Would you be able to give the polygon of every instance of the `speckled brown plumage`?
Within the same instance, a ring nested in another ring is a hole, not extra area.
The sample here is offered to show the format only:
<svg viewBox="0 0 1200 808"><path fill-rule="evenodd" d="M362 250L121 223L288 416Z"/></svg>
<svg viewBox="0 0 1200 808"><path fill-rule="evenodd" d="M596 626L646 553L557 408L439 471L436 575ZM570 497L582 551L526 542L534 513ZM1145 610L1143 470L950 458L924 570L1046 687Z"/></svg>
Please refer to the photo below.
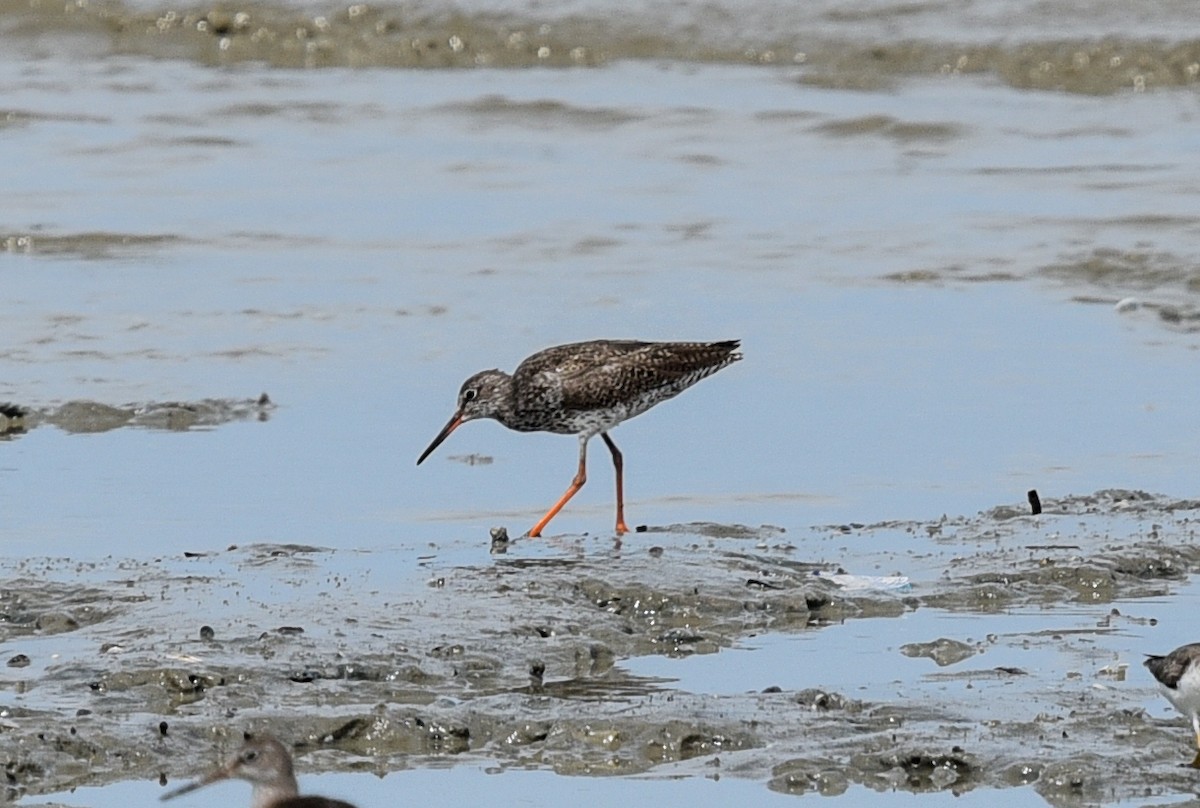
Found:
<svg viewBox="0 0 1200 808"><path fill-rule="evenodd" d="M626 340L599 340L555 346L529 356L511 375L493 368L473 375L461 386L456 413L416 462L418 466L456 427L469 420L491 418L516 431L543 431L580 436L580 468L566 493L528 534L535 537L586 481L586 442L599 433L611 452L617 477L617 533L624 533L622 455L606 432L620 423L647 410L741 358L738 340L718 342L645 342Z"/></svg>

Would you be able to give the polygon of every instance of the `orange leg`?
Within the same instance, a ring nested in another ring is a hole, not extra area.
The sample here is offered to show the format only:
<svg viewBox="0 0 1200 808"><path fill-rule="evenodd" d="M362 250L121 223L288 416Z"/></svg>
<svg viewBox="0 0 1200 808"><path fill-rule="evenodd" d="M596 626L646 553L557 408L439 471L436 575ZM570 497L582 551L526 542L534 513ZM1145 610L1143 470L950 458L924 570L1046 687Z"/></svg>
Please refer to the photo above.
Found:
<svg viewBox="0 0 1200 808"><path fill-rule="evenodd" d="M616 475L616 531L619 536L629 531L624 519L623 506L623 456L615 444L605 432L600 432L601 436L611 452Z"/></svg>
<svg viewBox="0 0 1200 808"><path fill-rule="evenodd" d="M529 538L540 537L542 531L551 520L577 492L586 482L586 455L587 437L580 437L580 450L578 471L571 484L563 495L529 532Z"/></svg>

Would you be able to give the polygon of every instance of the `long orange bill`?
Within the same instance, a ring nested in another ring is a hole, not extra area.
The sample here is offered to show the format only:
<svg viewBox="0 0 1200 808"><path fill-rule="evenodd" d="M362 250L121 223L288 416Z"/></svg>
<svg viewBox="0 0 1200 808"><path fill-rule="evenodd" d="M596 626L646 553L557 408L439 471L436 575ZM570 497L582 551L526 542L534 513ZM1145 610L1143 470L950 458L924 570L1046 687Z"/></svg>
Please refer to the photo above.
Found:
<svg viewBox="0 0 1200 808"><path fill-rule="evenodd" d="M455 413L455 414L428 447L420 456L417 461L417 465L420 465L453 431L463 422L462 413Z"/></svg>

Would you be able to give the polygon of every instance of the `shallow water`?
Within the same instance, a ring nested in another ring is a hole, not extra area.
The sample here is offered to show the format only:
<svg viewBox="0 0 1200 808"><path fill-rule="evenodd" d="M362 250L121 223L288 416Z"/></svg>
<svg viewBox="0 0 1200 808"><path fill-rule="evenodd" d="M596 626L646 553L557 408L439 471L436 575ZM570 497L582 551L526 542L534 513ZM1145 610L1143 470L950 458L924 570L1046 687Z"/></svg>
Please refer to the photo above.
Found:
<svg viewBox="0 0 1200 808"><path fill-rule="evenodd" d="M531 771L487 771L481 768L459 767L453 770L421 769L388 774L381 778L371 775L327 775L306 780L314 794L360 800L369 805L387 805L399 800L415 804L441 800L450 791L456 800L531 807L560 805L564 795L551 773ZM769 807L794 805L795 797L766 791L744 780L695 776L658 779L608 778L575 779L571 783L570 796L596 806L613 806L650 803L668 808L685 808L699 804L727 804L746 801ZM874 792L860 786L839 797L825 796L833 804L851 805L862 799L890 808L924 807L935 808L944 805L995 805L996 793L914 795L904 792ZM126 784L105 789L79 789L75 792L50 796L65 805L88 805L94 808L118 808L135 802L148 804L162 791L152 784ZM245 797L245 784L215 786L208 796L189 799L191 805L217 805L219 799L238 800ZM1044 805L1034 794L1025 798L1005 793L1005 805Z"/></svg>
<svg viewBox="0 0 1200 808"><path fill-rule="evenodd" d="M1174 648L1189 641L1188 626L1171 622L1165 632L1153 630L1161 615L1183 614L1199 606L1200 582L1194 579L1165 596L1091 605L1067 604L1005 609L1002 621L981 620L979 614L939 609L920 609L895 617L858 618L840 631L769 634L750 637L719 654L675 658L657 655L634 658L621 665L633 675L670 679L671 687L685 692L731 695L776 685L788 690L816 686L872 701L932 701L963 696L946 696L948 690L976 689L974 709L995 709L992 699L1008 699L1003 711L1012 720L1025 709L1036 711L1042 705L1027 692L1047 685L1038 678L1076 678L1090 686L1101 680L1106 688L1127 688L1149 713L1171 718L1173 708L1159 695L1140 663L1147 647ZM946 636L975 647L976 654L953 666L941 667L927 657L908 657L900 649L907 644L924 642ZM1023 669L1030 677L994 677L1000 667ZM874 663L883 652L892 660L885 675Z"/></svg>
<svg viewBox="0 0 1200 808"><path fill-rule="evenodd" d="M458 7L249 5L221 10L146 2L51 5L0 0L0 319L0 395L32 410L27 423L0 436L0 538L9 597L0 656L28 655L0 687L18 772L10 798L100 805L152 799L154 773L182 777L211 762L228 733L262 723L304 738L379 707L395 727L301 759L301 769L366 768L388 776L309 776L313 789L386 805L402 790L480 792L515 805L586 795L596 803L794 800L806 788L870 806L961 800L1065 804L1134 802L1143 785L1162 804L1192 794L1181 771L1189 734L1142 675L1138 654L1189 642L1196 600L1188 497L1194 489L1197 321L1197 56L1190 5L1028 4L650 4L469 2ZM613 433L625 453L629 523L651 527L614 545L607 453L593 450L590 483L550 527L554 537L489 555L489 527L523 533L574 473L575 442L475 423L459 431L418 470L413 461L448 417L462 379L549 345L594 337L743 340L745 360ZM570 738L576 712L602 721L629 704L628 742L605 767L592 739L513 748L490 738L531 707L520 698L532 653L548 656L549 705ZM911 577L914 589L776 614L772 590L745 586L757 574L809 591L808 568ZM904 715L908 754L949 755L927 713L941 708L973 758L955 785L888 760L887 716ZM610 634L615 591L689 605L667 630L639 611L629 635ZM431 750L396 728L411 720L399 705L420 705L419 718L473 727L469 751ZM322 684L319 710L286 676L341 666L400 676L401 686ZM691 722L726 741L718 783L708 754L686 759L654 733ZM1056 731L1058 721L1080 739L1046 747L1051 765L1032 788L1016 788L1019 743ZM824 687L868 707L818 720L816 758L795 692ZM947 670L898 648L945 636L984 650ZM164 719L180 737L124 768L89 748L136 750ZM1017 691L1029 700L989 734L975 728L990 702ZM1050 504L1042 521L1019 517L1032 487ZM476 672L462 680L444 651L459 642ZM231 681L189 694L179 671ZM780 709L778 726L751 732L738 722ZM1109 487L1163 492L1162 499L1089 494ZM744 696L779 685L788 709ZM46 734L103 704L73 725L87 742ZM195 639L203 622L218 628L218 649ZM242 784L192 801L244 799ZM988 677L995 666L1030 668L1029 677ZM1028 577L989 585L970 579L1016 572ZM529 627L559 631L544 650ZM1075 579L1038 578L1045 564ZM271 633L303 624L300 641Z"/></svg>
<svg viewBox="0 0 1200 808"><path fill-rule="evenodd" d="M9 131L15 189L0 210L29 240L5 261L11 282L4 315L22 337L8 350L2 394L39 406L84 397L112 403L269 394L279 406L266 421L195 435L101 435L61 440L35 430L11 446L24 471L3 490L15 529L33 489L45 498L33 514L70 549L139 546L149 532L164 551L264 539L368 547L408 540L449 536L464 517L475 529L534 520L571 476L574 446L556 437L507 434L489 424L465 428L419 470L411 463L448 415L459 382L481 366L511 367L536 347L590 336L742 337L749 359L615 434L629 456L631 515L670 521L691 517L790 524L966 512L1021 498L1027 487L1080 492L1119 484L1186 493L1197 456L1186 435L1197 400L1188 372L1197 342L1187 327L1164 329L1156 306L1189 306L1191 279L1166 271L1183 262L1196 220L1184 212L1195 177L1189 138L1176 135L1183 99L1169 95L1091 99L1025 94L973 82L925 81L880 94L813 91L772 70L627 64L599 71L426 73L238 70L117 59L112 76L53 77L71 65L45 60L10 75L15 98L69 117L97 98L106 115L94 120L44 120ZM599 530L612 493L599 472L556 527ZM1129 265L1089 291L1098 239ZM890 121L937 121L954 135L889 134ZM1123 315L1106 305L1131 293L1149 305ZM103 206L70 204L97 187L109 188ZM175 479L150 497L130 480L158 480ZM449 458L476 453L498 460L470 467ZM720 512L696 510L695 499L721 501ZM43 253L41 230L64 234ZM1083 289L1101 303L1088 306L1071 299ZM146 517L140 531L122 530L121 521ZM20 532L48 552L47 535ZM98 453L116 461L99 468L86 461ZM1123 129L1103 123L1123 107ZM127 245L128 234L165 241Z"/></svg>

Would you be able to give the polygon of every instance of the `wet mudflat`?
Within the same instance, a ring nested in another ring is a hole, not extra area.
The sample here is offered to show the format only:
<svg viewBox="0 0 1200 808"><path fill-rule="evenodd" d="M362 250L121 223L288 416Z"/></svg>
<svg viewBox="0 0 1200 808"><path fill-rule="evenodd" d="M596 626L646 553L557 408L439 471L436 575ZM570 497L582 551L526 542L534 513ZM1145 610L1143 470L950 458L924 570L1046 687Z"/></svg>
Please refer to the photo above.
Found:
<svg viewBox="0 0 1200 808"><path fill-rule="evenodd" d="M962 4L711 2L640 8L597 0L546 7L507 0L328 8L250 1L221 9L144 0L61 4L0 0L0 323L0 396L25 414L0 421L0 737L10 802L139 806L218 761L248 731L268 729L295 744L303 788L368 806L455 801L504 805L781 805L815 797L860 806L1175 804L1197 795L1189 727L1157 693L1140 656L1196 640L1197 311L1197 54L1190 3ZM594 455L588 484L551 526L557 535L490 553L490 527L520 535L560 494L574 471L574 441L472 423L418 470L414 461L449 415L462 379L557 343L596 338L742 339L746 360L614 432L625 454L628 520L648 528L613 541L611 468ZM244 804L244 783L189 795L187 805ZM1047 513L1028 514L1027 489L1040 489Z"/></svg>
<svg viewBox="0 0 1200 808"><path fill-rule="evenodd" d="M1197 593L1186 577L1200 566L1194 532L1199 504L1124 490L1046 502L1046 514L1034 518L1014 504L973 517L787 530L713 524L679 525L632 534L625 541L569 536L515 542L507 553L467 565L441 563L436 543L405 580L383 579L387 551L360 552L294 545L253 545L192 554L85 563L39 558L5 563L3 648L10 654L3 692L10 797L30 796L111 782L187 778L239 743L242 731L268 730L295 742L302 771L389 771L449 763L544 769L567 775L677 773L749 780L781 793L839 795L854 788L921 793L1030 788L1051 804L1069 805L1189 792L1195 781L1186 722L1162 709L1137 651L1175 647L1167 626L1196 609ZM742 653L736 690L681 689L671 676L637 675L638 659L683 660ZM859 625L875 625L870 660L877 675L840 678L833 645ZM762 636L806 640L766 679L749 653L732 650ZM841 579L835 559L851 554L864 569ZM853 683L866 677L877 683L862 694ZM909 578L905 587L887 577L899 569Z"/></svg>

